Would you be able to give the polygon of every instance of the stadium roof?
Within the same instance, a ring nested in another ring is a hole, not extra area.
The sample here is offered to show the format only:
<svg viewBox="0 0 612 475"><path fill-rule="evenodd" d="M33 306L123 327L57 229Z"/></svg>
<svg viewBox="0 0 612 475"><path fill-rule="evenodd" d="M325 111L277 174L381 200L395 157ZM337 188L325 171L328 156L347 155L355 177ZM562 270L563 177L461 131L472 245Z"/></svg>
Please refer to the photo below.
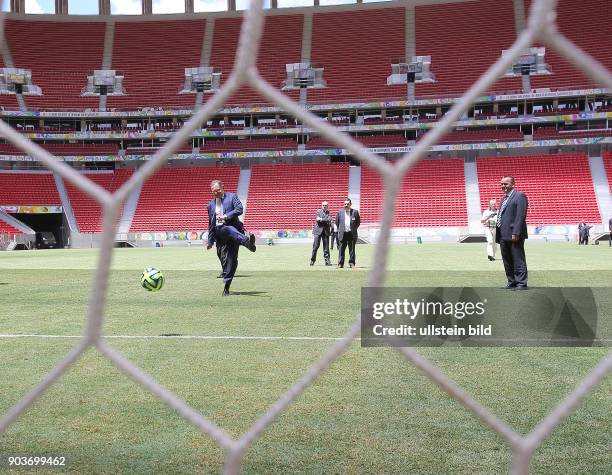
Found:
<svg viewBox="0 0 612 475"><path fill-rule="evenodd" d="M107 15L177 14L234 11L247 10L251 0L11 0L0 0L3 11L24 14L96 15L100 14ZM264 8L274 9L281 8L309 7L371 3L388 3L393 0L264 0ZM400 3L408 4L461 2L466 0L408 0Z"/></svg>
<svg viewBox="0 0 612 475"><path fill-rule="evenodd" d="M59 2L52 0L22 0L15 2L3 1L3 11L9 11L12 3L15 13L40 14L94 15L109 12L114 15L139 15L144 13L163 14L171 14L243 10L249 7L250 0L146 0L63 0ZM337 5L388 1L390 0L264 0L264 8L282 8Z"/></svg>

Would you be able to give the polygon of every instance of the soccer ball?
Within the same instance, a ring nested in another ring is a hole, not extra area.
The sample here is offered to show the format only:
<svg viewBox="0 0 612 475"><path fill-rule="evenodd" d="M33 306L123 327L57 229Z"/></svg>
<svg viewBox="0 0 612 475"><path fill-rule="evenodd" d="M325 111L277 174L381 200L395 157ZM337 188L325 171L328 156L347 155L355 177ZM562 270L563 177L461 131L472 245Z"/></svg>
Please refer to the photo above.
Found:
<svg viewBox="0 0 612 475"><path fill-rule="evenodd" d="M155 268L147 268L142 272L141 279L141 284L146 290L154 292L159 291L163 287L164 279L163 275L161 271Z"/></svg>

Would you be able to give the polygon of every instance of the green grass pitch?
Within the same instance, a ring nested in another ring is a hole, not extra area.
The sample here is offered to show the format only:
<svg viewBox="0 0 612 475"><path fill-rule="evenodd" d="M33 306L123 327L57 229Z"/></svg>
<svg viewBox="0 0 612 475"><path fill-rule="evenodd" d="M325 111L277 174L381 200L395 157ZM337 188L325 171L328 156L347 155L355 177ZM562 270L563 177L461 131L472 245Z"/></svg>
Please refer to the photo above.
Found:
<svg viewBox="0 0 612 475"><path fill-rule="evenodd" d="M279 417L245 455L244 473L410 473L431 474L508 472L511 452L506 443L390 348L361 348L357 341ZM309 245L259 247L255 255L243 250L231 297L223 298L216 253L199 248L118 249L114 253L104 328L105 335L157 336L162 335L277 336L339 337L346 331L359 309L360 288L366 284L374 248L365 244L357 247L357 270L326 268L321 255L315 267L309 267ZM216 444L115 368L92 349L0 437L0 454L65 456L69 473L216 473L223 464L223 454ZM141 368L233 436L238 437L334 342L327 340L302 340L137 338L108 341ZM94 250L55 250L0 253L0 335L0 413L4 413L43 377L78 341L70 338L6 337L17 334L52 335L81 335L98 252ZM519 433L527 433L548 414L606 353L607 348L425 348L418 351ZM588 395L573 415L564 420L536 452L531 466L533 473L610 473L612 454L612 378L607 378ZM386 284L392 286L502 286L505 280L501 261L488 262L483 244L439 245L392 246ZM612 312L612 251L609 247L527 243L531 286L595 286L599 309L610 319ZM159 293L149 293L140 287L140 274L145 267L161 268L167 281Z"/></svg>

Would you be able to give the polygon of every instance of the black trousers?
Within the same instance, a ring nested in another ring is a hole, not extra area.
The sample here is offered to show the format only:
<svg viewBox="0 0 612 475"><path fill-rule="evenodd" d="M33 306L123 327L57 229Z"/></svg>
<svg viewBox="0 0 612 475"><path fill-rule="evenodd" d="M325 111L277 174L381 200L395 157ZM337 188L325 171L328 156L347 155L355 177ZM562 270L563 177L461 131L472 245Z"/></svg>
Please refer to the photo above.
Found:
<svg viewBox="0 0 612 475"><path fill-rule="evenodd" d="M338 240L338 236L337 232L332 232L331 235L331 239L330 246L333 251L334 247L334 242L338 247L339 245Z"/></svg>
<svg viewBox="0 0 612 475"><path fill-rule="evenodd" d="M343 267L345 259L345 252L348 245L349 251L349 263L354 265L356 260L355 251L356 240L353 236L352 232L344 232L342 239L339 243L339 252L338 265Z"/></svg>
<svg viewBox="0 0 612 475"><path fill-rule="evenodd" d="M228 250L226 245L218 242L216 244L216 249L218 258L220 262L222 270L222 274L225 275L225 265L227 258L227 254Z"/></svg>
<svg viewBox="0 0 612 475"><path fill-rule="evenodd" d="M508 284L515 286L527 286L528 274L526 259L524 248L524 238L516 242L500 240L500 248Z"/></svg>
<svg viewBox="0 0 612 475"><path fill-rule="evenodd" d="M217 247L217 254L222 266L223 279L225 284L231 284L232 281L238 266L238 255L240 246L240 242L237 241L234 235L237 231L235 228L231 229L228 225L227 229L219 229L217 232L217 239L216 243Z"/></svg>
<svg viewBox="0 0 612 475"><path fill-rule="evenodd" d="M320 246L321 240L323 243L323 253L326 264L330 262L329 237L329 235L326 235L322 234L314 236L313 248L312 249L311 262L315 262L316 260L318 250Z"/></svg>

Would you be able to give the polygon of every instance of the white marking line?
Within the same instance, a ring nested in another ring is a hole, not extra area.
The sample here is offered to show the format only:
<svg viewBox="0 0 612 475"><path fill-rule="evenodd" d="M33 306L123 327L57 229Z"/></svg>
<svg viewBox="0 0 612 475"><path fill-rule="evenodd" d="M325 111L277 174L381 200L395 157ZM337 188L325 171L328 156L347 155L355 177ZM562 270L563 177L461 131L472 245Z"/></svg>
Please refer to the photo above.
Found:
<svg viewBox="0 0 612 475"><path fill-rule="evenodd" d="M240 336L222 335L218 336L210 335L169 335L165 336L161 335L106 335L102 338L109 339L176 339L199 340L282 340L309 341L337 341L342 339L339 337L320 337L298 336ZM555 338L550 340L533 338L521 339L487 338L485 342L494 343L577 343L577 339L567 338ZM30 338L53 339L79 339L83 337L82 335L56 335L34 334L0 334L0 338ZM596 338L593 343L599 343L608 344L612 343L612 339L604 338ZM362 339L358 337L354 340L359 341Z"/></svg>
<svg viewBox="0 0 612 475"><path fill-rule="evenodd" d="M156 335L104 335L103 338L108 339L184 339L207 340L292 340L333 341L342 340L338 337L319 337L297 336L227 336L223 335L219 336L205 335L170 335L166 336ZM84 337L81 335L51 335L29 334L0 334L0 338L18 338L67 339L79 339Z"/></svg>

